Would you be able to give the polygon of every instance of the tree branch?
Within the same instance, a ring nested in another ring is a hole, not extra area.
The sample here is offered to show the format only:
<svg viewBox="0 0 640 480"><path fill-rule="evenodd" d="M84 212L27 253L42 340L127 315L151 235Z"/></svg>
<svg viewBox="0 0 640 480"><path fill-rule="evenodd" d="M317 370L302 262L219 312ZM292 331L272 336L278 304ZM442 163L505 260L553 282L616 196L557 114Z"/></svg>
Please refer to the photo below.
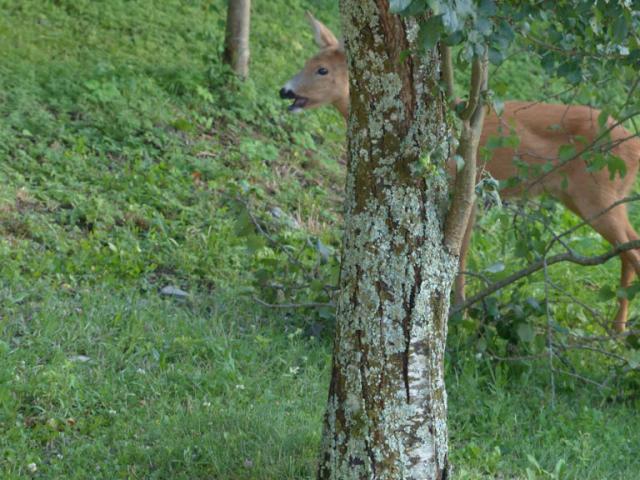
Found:
<svg viewBox="0 0 640 480"><path fill-rule="evenodd" d="M441 72L447 98L447 102L452 109L455 103L454 80L454 71L451 51L451 47L445 45L441 43L440 45L441 63Z"/></svg>
<svg viewBox="0 0 640 480"><path fill-rule="evenodd" d="M475 113L479 103L482 91L486 89L486 84L485 80L487 71L486 55L483 58L475 57L472 66L471 80L469 92L469 98L466 106L460 114L460 118L464 121L469 120L474 113Z"/></svg>
<svg viewBox="0 0 640 480"><path fill-rule="evenodd" d="M624 198L613 203L593 216L583 220L578 224L556 236L554 238L551 242L549 249L556 240L561 243L565 246L560 239L567 236L571 234L583 226L588 225L594 220L600 217L604 214L616 207L620 205L640 200L640 194L636 194ZM547 253L549 250L547 248Z"/></svg>
<svg viewBox="0 0 640 480"><path fill-rule="evenodd" d="M450 315L456 314L495 292L515 282L544 268L553 264L565 261L584 266L593 266L602 264L623 252L634 249L640 248L640 240L634 240L618 245L608 252L599 256L587 257L570 252L555 255L548 258L544 258L540 259L526 267L499 281L486 288L465 301L462 305L452 308Z"/></svg>
<svg viewBox="0 0 640 480"><path fill-rule="evenodd" d="M478 146L483 127L486 108L481 98L487 88L488 80L488 68L487 49L482 58L476 57L473 62L468 104L460 115L462 122L462 128L457 155L461 156L464 162L464 167L456 175L452 202L445 223L444 237L445 247L452 253L459 256L463 239L475 200L476 171Z"/></svg>
<svg viewBox="0 0 640 480"><path fill-rule="evenodd" d="M295 308L313 308L334 307L335 305L331 303L312 302L308 303L284 303L274 304L266 302L262 300L255 295L253 298L254 301L263 306L269 308L282 308L286 309Z"/></svg>

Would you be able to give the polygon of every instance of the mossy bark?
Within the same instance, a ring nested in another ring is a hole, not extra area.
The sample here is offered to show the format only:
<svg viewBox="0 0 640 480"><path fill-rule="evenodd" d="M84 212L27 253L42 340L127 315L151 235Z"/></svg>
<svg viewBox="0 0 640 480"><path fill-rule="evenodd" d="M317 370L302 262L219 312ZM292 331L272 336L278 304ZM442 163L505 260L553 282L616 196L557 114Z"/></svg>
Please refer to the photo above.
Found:
<svg viewBox="0 0 640 480"><path fill-rule="evenodd" d="M446 151L447 131L444 99L438 86L439 60L436 50L423 56L401 54L412 50L417 32L416 21L390 14L386 0L341 0L341 7L350 74L351 108L348 135L349 164L347 178L343 256L331 382L318 475L318 479L445 479L448 471L446 396L444 381L444 357L450 289L457 270L457 258L445 248L443 234L448 197L444 160L425 169L419 157L432 150Z"/></svg>

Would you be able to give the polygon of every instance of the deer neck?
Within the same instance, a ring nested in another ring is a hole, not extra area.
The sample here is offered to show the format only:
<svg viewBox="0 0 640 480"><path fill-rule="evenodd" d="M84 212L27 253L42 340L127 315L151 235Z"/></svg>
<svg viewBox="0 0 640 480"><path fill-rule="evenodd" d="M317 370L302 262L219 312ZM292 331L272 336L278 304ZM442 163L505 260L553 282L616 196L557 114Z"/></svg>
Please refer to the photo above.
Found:
<svg viewBox="0 0 640 480"><path fill-rule="evenodd" d="M350 100L348 95L344 97L343 97L338 100L333 104L337 110L338 110L345 120L346 121L348 120L350 105Z"/></svg>

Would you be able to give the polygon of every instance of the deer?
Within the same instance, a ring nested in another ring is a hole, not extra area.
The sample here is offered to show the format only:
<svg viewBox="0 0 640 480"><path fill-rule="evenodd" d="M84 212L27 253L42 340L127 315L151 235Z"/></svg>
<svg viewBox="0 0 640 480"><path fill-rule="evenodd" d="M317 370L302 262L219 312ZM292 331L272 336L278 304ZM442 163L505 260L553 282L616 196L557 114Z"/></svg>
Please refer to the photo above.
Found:
<svg viewBox="0 0 640 480"><path fill-rule="evenodd" d="M480 140L480 146L484 146L490 137L500 136L504 129L514 131L519 138L519 145L514 148L502 147L494 149L490 159L484 160L478 155L478 171L480 176L483 170L496 180L503 181L516 177L520 170L513 157L518 156L520 164L540 169L551 161L554 168L536 177L500 190L501 198L536 196L544 193L556 199L590 226L614 247L640 238L630 223L624 199L628 196L634 184L640 159L640 139L610 117L607 122L612 153L624 162L627 174L611 175L607 168L590 172L583 150L565 163L559 161L559 148L564 145L585 143L589 145L596 144L601 134L598 121L601 111L586 106L517 101L507 101L500 117L492 108L487 112ZM328 27L307 11L307 15L319 52L306 61L303 68L281 88L279 94L282 99L293 100L288 110L295 113L305 110L330 105L337 109L344 119L348 121L350 100L347 59L344 46ZM454 284L454 305L464 304L465 272L467 257L476 211L475 207L466 227L459 256L459 271ZM621 267L620 288L628 288L635 276L640 274L640 252L637 248L620 252ZM623 332L626 327L629 305L628 299L621 295L613 324L616 332ZM450 160L447 168L451 177L455 177L455 162Z"/></svg>

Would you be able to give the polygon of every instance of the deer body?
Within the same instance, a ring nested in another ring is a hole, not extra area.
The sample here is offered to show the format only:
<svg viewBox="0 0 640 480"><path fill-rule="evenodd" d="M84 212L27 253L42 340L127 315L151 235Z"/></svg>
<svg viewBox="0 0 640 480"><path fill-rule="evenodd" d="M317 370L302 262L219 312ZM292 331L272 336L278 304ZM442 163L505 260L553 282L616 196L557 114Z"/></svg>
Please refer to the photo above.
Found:
<svg viewBox="0 0 640 480"><path fill-rule="evenodd" d="M479 144L484 146L490 137L509 135L513 129L519 140L519 145L515 150L511 148L498 148L492 151L491 159L486 162L479 160L478 172L485 170L498 181L516 177L521 173L513 158L518 155L522 164L539 169L551 161L555 166L553 170L536 178L527 179L516 186L501 190L501 196L510 197L526 195L533 196L545 193L550 194L587 222L613 246L640 238L629 222L625 205L621 204L603 213L610 206L628 195L634 184L640 159L640 140L621 126L615 126L611 118L608 123L612 145L611 153L624 161L627 170L624 176L617 174L612 179L607 168L589 172L586 161L579 157L559 164L558 153L561 146L574 143L576 152L584 151L599 135L598 117L600 112L589 107L525 102L506 102L502 117L488 111ZM295 111L329 104L337 108L347 121L349 110L349 86L346 55L341 45L329 29L309 14L310 20L320 52L307 61L303 69L280 90L280 97L295 100L289 109ZM630 250L621 254L621 287L628 287L636 274L640 275L640 251ZM620 298L614 326L619 331L624 330L628 313L628 300ZM468 247L474 220L473 215L468 224L460 255L460 272L464 271ZM458 274L455 287L455 303L464 301L464 275ZM449 164L449 171L455 176L455 165Z"/></svg>

